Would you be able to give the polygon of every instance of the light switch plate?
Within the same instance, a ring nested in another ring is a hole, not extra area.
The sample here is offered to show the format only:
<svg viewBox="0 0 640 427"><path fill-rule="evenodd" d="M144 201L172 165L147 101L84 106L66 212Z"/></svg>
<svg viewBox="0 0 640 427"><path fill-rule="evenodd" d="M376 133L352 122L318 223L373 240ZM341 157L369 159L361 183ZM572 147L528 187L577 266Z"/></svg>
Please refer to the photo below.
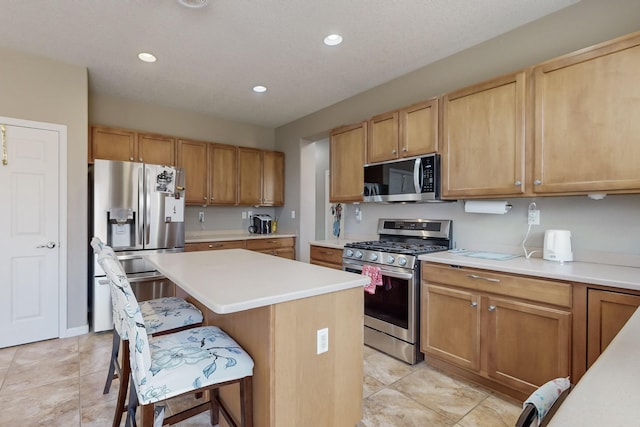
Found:
<svg viewBox="0 0 640 427"><path fill-rule="evenodd" d="M324 329L319 329L317 332L317 354L320 354L328 351L328 332L329 334L328 328L322 328Z"/></svg>

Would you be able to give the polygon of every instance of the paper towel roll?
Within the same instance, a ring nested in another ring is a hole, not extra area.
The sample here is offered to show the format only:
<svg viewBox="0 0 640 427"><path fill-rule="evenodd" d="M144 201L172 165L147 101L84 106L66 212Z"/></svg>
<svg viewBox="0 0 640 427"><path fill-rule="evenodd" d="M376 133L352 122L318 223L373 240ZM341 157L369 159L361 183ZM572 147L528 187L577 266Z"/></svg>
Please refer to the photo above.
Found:
<svg viewBox="0 0 640 427"><path fill-rule="evenodd" d="M511 208L507 201L477 201L465 201L465 212L470 213L498 214L504 214L508 212Z"/></svg>

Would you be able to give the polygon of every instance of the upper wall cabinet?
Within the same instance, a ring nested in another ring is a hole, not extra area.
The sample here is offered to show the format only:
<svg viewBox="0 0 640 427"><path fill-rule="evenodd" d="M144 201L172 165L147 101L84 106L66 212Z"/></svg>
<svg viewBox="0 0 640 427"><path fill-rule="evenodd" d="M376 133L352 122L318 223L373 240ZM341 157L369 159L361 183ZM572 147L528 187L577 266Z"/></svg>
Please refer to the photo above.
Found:
<svg viewBox="0 0 640 427"><path fill-rule="evenodd" d="M539 65L534 70L535 104L535 157L533 191L539 194L571 194L590 192L627 192L640 190L640 91L639 77L640 63L640 34L635 34L579 51Z"/></svg>
<svg viewBox="0 0 640 427"><path fill-rule="evenodd" d="M183 168L185 172L185 203L193 205L207 205L209 202L208 179L208 164L207 151L208 143L200 141L178 140L177 152L177 158L178 166Z"/></svg>
<svg viewBox="0 0 640 427"><path fill-rule="evenodd" d="M221 144L208 144L208 153L209 205L235 205L237 202L237 195L238 189L237 182L237 152L238 148L234 146Z"/></svg>
<svg viewBox="0 0 640 427"><path fill-rule="evenodd" d="M284 153L241 147L238 150L238 204L243 205L266 206L280 206L284 204Z"/></svg>
<svg viewBox="0 0 640 427"><path fill-rule="evenodd" d="M438 129L438 99L433 99L400 110L375 116L369 120L369 130L367 144L367 163L374 163L421 155L437 151Z"/></svg>
<svg viewBox="0 0 640 427"><path fill-rule="evenodd" d="M89 162L92 163L94 159L142 162L151 164L176 165L176 143L174 137L142 133L130 130L97 126L91 126L91 142L89 148Z"/></svg>
<svg viewBox="0 0 640 427"><path fill-rule="evenodd" d="M441 149L442 161L442 197L448 199L521 195L524 191L526 73L521 72L498 78L447 94L443 98L443 113Z"/></svg>
<svg viewBox="0 0 640 427"><path fill-rule="evenodd" d="M332 130L330 136L330 203L359 202L363 201L364 179L365 148L367 133L367 121L358 124L346 126Z"/></svg>

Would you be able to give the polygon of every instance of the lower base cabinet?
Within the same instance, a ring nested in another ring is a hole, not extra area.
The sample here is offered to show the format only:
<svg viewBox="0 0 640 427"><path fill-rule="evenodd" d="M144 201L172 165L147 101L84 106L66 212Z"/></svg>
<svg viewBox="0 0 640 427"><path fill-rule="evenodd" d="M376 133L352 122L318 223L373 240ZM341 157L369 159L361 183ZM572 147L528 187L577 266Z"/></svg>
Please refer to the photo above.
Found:
<svg viewBox="0 0 640 427"><path fill-rule="evenodd" d="M185 243L185 252L196 251L211 250L234 249L246 249L295 260L295 237L270 237L272 238L258 239L219 241L191 243Z"/></svg>
<svg viewBox="0 0 640 427"><path fill-rule="evenodd" d="M341 249L325 247L324 246L310 245L310 263L313 264L335 269L342 270L342 260L343 250Z"/></svg>
<svg viewBox="0 0 640 427"><path fill-rule="evenodd" d="M456 372L519 399L524 399L537 388L551 379L570 375L571 337L571 284L562 282L550 281L473 269L422 263L421 350L426 356L427 362L439 360L438 367L454 367Z"/></svg>

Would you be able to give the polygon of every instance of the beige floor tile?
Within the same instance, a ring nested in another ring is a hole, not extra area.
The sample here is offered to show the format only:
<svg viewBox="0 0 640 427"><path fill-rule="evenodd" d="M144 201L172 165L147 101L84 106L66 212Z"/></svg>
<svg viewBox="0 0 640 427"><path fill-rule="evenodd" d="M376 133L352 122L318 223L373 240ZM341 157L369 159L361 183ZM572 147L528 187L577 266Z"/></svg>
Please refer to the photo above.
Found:
<svg viewBox="0 0 640 427"><path fill-rule="evenodd" d="M103 394L103 391L106 378L106 368L101 372L97 372L81 376L79 380L80 400L81 407L87 407L95 404L113 401L117 399L119 383L119 379L114 379L111 386L110 392L107 394Z"/></svg>
<svg viewBox="0 0 640 427"><path fill-rule="evenodd" d="M365 375L363 385L363 398L366 398L384 388L385 388L385 384L384 384L375 378L369 375Z"/></svg>
<svg viewBox="0 0 640 427"><path fill-rule="evenodd" d="M17 347L10 347L6 348L0 349L0 368L8 368L14 358L15 354L17 350Z"/></svg>
<svg viewBox="0 0 640 427"><path fill-rule="evenodd" d="M78 339L79 351L85 351L92 348L103 347L107 346L111 348L112 342L112 331L107 331L105 332L93 333L81 335Z"/></svg>
<svg viewBox="0 0 640 427"><path fill-rule="evenodd" d="M24 391L18 391L5 395L0 396L0 406L3 410L1 422L3 426L18 426L22 427L33 426L79 426L80 422L78 406L79 397L78 384L78 378L61 381Z"/></svg>
<svg viewBox="0 0 640 427"><path fill-rule="evenodd" d="M473 385L452 378L428 366L425 366L421 369L412 373L395 383L391 387L410 397L425 406L449 418L454 422L459 420L477 405L488 397L489 393Z"/></svg>
<svg viewBox="0 0 640 427"><path fill-rule="evenodd" d="M522 407L513 401L505 399L496 395L490 395L461 420L459 421L459 425L463 427L484 427L488 426L497 427L510 427L514 426Z"/></svg>
<svg viewBox="0 0 640 427"><path fill-rule="evenodd" d="M81 427L107 427L112 425L115 409L115 401L104 402L96 403L92 405L81 408ZM122 424L124 425L124 415Z"/></svg>
<svg viewBox="0 0 640 427"><path fill-rule="evenodd" d="M65 380L74 379L78 382L79 372L78 353L74 355L70 354L66 354L59 359L54 359L46 360L46 363L33 362L29 364L16 365L15 363L11 366L0 391L0 396L4 396L9 395L17 391L27 390ZM18 353L15 357L19 357Z"/></svg>
<svg viewBox="0 0 640 427"><path fill-rule="evenodd" d="M111 346L103 346L101 347L89 348L79 353L80 371L80 376L97 372L103 372L106 380L106 374L109 366L111 355Z"/></svg>
<svg viewBox="0 0 640 427"><path fill-rule="evenodd" d="M0 389L1 391L7 372L8 372L8 368L0 368Z"/></svg>
<svg viewBox="0 0 640 427"><path fill-rule="evenodd" d="M382 353L373 353L364 358L364 372L365 376L370 376L386 385L390 385L414 371L414 368L407 364Z"/></svg>
<svg viewBox="0 0 640 427"><path fill-rule="evenodd" d="M36 362L41 362L73 360L77 360L78 352L78 337L71 337L73 338L56 339L38 342L21 346L17 349L13 362L13 366L27 365Z"/></svg>
<svg viewBox="0 0 640 427"><path fill-rule="evenodd" d="M451 427L454 423L444 416L423 406L401 393L391 389L384 389L364 400L363 407L363 418L357 427Z"/></svg>

